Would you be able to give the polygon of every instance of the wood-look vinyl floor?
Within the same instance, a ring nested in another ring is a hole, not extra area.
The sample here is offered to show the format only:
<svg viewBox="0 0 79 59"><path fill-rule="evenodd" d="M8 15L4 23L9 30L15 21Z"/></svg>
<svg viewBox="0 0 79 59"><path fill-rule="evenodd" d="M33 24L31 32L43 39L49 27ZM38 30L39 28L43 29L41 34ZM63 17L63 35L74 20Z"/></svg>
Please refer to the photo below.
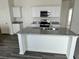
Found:
<svg viewBox="0 0 79 59"><path fill-rule="evenodd" d="M36 52L28 51L24 54L26 55L20 55L18 54L19 52L18 40L17 35L4 35L0 34L0 59L67 59L65 55L52 54L48 53L44 53Z"/></svg>

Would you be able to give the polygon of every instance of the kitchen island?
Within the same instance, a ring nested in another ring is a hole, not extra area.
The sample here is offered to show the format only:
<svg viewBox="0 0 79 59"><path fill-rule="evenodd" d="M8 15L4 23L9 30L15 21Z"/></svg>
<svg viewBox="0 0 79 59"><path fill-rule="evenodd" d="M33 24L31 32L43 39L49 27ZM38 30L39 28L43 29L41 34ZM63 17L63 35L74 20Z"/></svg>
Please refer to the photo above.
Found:
<svg viewBox="0 0 79 59"><path fill-rule="evenodd" d="M72 32L72 31L65 28L60 28L56 30L41 30L41 28L37 27L28 27L24 29L23 29L19 32L18 33L19 46L20 52L19 50L19 54L23 54L27 51L31 51L44 52L50 53L65 54L66 55L68 59L75 59L73 58L75 49L76 43L78 36L78 35Z"/></svg>

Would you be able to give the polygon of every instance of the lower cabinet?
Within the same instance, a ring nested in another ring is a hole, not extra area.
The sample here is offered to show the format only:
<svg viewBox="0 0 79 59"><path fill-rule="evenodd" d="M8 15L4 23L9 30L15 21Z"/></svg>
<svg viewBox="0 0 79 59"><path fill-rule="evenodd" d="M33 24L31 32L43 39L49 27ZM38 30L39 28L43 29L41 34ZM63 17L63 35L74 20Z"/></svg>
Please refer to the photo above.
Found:
<svg viewBox="0 0 79 59"><path fill-rule="evenodd" d="M10 33L9 24L4 22L0 25L1 33L4 34L9 34Z"/></svg>
<svg viewBox="0 0 79 59"><path fill-rule="evenodd" d="M20 24L12 24L13 26L13 34L16 34L19 30L20 32Z"/></svg>

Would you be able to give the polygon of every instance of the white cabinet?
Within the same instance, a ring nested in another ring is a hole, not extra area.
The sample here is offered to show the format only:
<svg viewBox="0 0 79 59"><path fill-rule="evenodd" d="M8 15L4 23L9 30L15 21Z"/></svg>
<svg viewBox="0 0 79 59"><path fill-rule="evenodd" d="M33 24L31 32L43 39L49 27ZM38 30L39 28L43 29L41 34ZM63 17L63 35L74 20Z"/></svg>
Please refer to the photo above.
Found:
<svg viewBox="0 0 79 59"><path fill-rule="evenodd" d="M16 6L18 7L13 7L13 17L22 17L21 12L21 7Z"/></svg>
<svg viewBox="0 0 79 59"><path fill-rule="evenodd" d="M40 17L40 11L38 7L33 7L32 10L32 17Z"/></svg>
<svg viewBox="0 0 79 59"><path fill-rule="evenodd" d="M18 32L19 30L20 32L20 24L13 24L13 32L14 34Z"/></svg>
<svg viewBox="0 0 79 59"><path fill-rule="evenodd" d="M60 17L60 8L61 10L60 6L53 6L51 7L32 7L32 17L40 17L40 11L46 11L50 12L49 18L50 17Z"/></svg>

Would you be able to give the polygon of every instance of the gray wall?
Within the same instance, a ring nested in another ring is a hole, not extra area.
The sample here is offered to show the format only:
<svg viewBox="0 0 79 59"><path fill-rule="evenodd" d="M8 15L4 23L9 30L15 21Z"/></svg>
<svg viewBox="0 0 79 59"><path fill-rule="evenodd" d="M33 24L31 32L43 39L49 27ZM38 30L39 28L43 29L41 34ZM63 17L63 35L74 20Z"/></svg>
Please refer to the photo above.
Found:
<svg viewBox="0 0 79 59"><path fill-rule="evenodd" d="M60 24L61 22L61 27L66 27L67 26L68 18L69 5L69 2L71 2L67 0L63 0L62 2L61 13Z"/></svg>
<svg viewBox="0 0 79 59"><path fill-rule="evenodd" d="M78 34L79 34L79 0L75 0L74 9L73 13L71 26L71 30Z"/></svg>

